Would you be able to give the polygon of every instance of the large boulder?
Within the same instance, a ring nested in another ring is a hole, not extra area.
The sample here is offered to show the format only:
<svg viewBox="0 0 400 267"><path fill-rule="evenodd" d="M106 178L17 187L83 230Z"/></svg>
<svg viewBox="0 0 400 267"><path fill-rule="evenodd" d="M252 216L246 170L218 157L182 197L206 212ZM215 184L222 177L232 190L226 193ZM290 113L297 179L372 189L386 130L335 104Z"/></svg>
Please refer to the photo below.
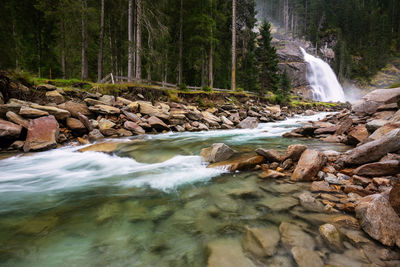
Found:
<svg viewBox="0 0 400 267"><path fill-rule="evenodd" d="M202 149L200 153L201 156L206 162L213 163L227 160L230 158L234 155L234 150L233 150L228 146L222 143L217 143L215 144L214 144L210 147Z"/></svg>
<svg viewBox="0 0 400 267"><path fill-rule="evenodd" d="M366 126L361 124L362 125L358 125L351 130L348 134L348 143L353 144L357 144L361 142L364 142L369 136L368 130L367 130Z"/></svg>
<svg viewBox="0 0 400 267"><path fill-rule="evenodd" d="M60 120L64 120L72 115L71 114L69 111L61 109L56 107L50 106L42 106L37 104L33 104L32 103L31 108L42 110L47 112L51 115L53 115L56 119Z"/></svg>
<svg viewBox="0 0 400 267"><path fill-rule="evenodd" d="M21 126L8 121L2 120L4 119L0 119L0 139L6 139L8 140L17 139L20 135L22 128Z"/></svg>
<svg viewBox="0 0 400 267"><path fill-rule="evenodd" d="M362 229L372 237L387 246L392 246L396 245L400 248L400 219L390 204L387 198L380 194L373 195L367 196L358 201L355 209L356 215L360 222Z"/></svg>
<svg viewBox="0 0 400 267"><path fill-rule="evenodd" d="M50 114L46 111L45 111L29 107L25 106L22 106L19 111L19 115L20 115L27 118L36 118L44 116L48 116Z"/></svg>
<svg viewBox="0 0 400 267"><path fill-rule="evenodd" d="M136 123L135 122L127 121L124 124L124 128L128 130L133 132L133 133L138 135L143 134L145 134L145 130Z"/></svg>
<svg viewBox="0 0 400 267"><path fill-rule="evenodd" d="M152 128L153 128L158 131L169 131L170 129L163 121L158 118L154 116L151 116L148 120L148 122Z"/></svg>
<svg viewBox="0 0 400 267"><path fill-rule="evenodd" d="M258 127L258 123L257 118L253 117L247 117L247 118L241 121L238 125L239 128L246 129L253 129Z"/></svg>
<svg viewBox="0 0 400 267"><path fill-rule="evenodd" d="M303 153L307 148L307 146L306 145L298 144L293 144L295 145L290 145L287 149L285 158L288 159L290 159L294 161L298 161Z"/></svg>
<svg viewBox="0 0 400 267"><path fill-rule="evenodd" d="M265 158L261 156L257 155L258 156L246 156L238 158L211 164L207 167L210 168L221 168L223 169L231 172L249 170L254 168L254 167L263 163L265 163Z"/></svg>
<svg viewBox="0 0 400 267"><path fill-rule="evenodd" d="M73 101L69 101L67 102L57 106L61 109L63 109L69 111L73 117L78 118L78 113L80 113L86 116L90 116L92 114L85 103L78 103Z"/></svg>
<svg viewBox="0 0 400 267"><path fill-rule="evenodd" d="M56 90L52 90L54 91L49 91L45 93L45 95L48 101L51 102L58 104L60 104L64 102L65 100L63 96Z"/></svg>
<svg viewBox="0 0 400 267"><path fill-rule="evenodd" d="M51 116L41 117L30 121L28 129L27 137L25 143L24 148L24 152L45 150L55 148L57 145L57 140L59 132L59 125L57 121L53 115L49 115Z"/></svg>
<svg viewBox="0 0 400 267"><path fill-rule="evenodd" d="M276 162L280 163L284 160L284 156L282 155L277 151L273 149L265 149L259 148L254 151L257 153L257 154L263 156L269 162Z"/></svg>
<svg viewBox="0 0 400 267"><path fill-rule="evenodd" d="M68 128L72 130L73 132L79 136L86 134L88 131L84 124L79 120L74 118L67 118L66 123Z"/></svg>
<svg viewBox="0 0 400 267"><path fill-rule="evenodd" d="M359 176L374 177L380 177L394 175L400 173L400 168L399 161L395 160L387 160L389 161L378 162L366 164L359 167L354 171L354 174Z"/></svg>
<svg viewBox="0 0 400 267"><path fill-rule="evenodd" d="M388 153L395 152L400 150L400 128L392 131L388 134L376 140L359 146L345 153L339 160L344 162L347 165L359 165L376 161L380 159Z"/></svg>
<svg viewBox="0 0 400 267"><path fill-rule="evenodd" d="M307 149L307 150L303 152L297 165L291 177L292 182L293 181L311 181L317 174L325 164L326 162L326 158L324 154L318 151L312 150Z"/></svg>
<svg viewBox="0 0 400 267"><path fill-rule="evenodd" d="M388 123L383 126L379 128L370 135L369 138L373 140L376 140L387 134L393 130L398 129L400 128L400 122L395 122L397 123Z"/></svg>
<svg viewBox="0 0 400 267"><path fill-rule="evenodd" d="M242 242L242 246L244 250L250 253L256 257L261 258L267 256L272 256L276 253L278 244L280 240L280 236L278 228L275 226L269 226L271 227L259 228L254 228L246 227L244 236Z"/></svg>
<svg viewBox="0 0 400 267"><path fill-rule="evenodd" d="M19 115L11 111L8 111L6 114L7 119L12 122L21 126L27 129L29 125L29 121L23 118Z"/></svg>
<svg viewBox="0 0 400 267"><path fill-rule="evenodd" d="M352 109L355 113L360 114L372 114L376 112L379 107L385 104L397 103L400 99L400 88L395 88L393 89L379 89L372 92L366 95L360 100L356 102L352 105Z"/></svg>

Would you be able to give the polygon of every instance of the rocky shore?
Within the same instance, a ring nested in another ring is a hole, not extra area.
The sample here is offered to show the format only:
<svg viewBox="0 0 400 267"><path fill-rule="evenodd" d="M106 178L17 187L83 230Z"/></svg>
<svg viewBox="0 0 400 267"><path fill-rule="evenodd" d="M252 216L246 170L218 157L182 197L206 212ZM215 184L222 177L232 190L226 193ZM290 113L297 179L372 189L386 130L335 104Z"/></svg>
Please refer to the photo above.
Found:
<svg viewBox="0 0 400 267"><path fill-rule="evenodd" d="M268 104L267 100L257 97L245 96L235 101L226 97L221 105L215 103L212 107L201 105L199 98L179 101L167 101L163 98L155 99L149 93L146 97L139 93L128 93L126 98L116 95L103 95L99 93L82 92L78 89L69 92L50 84L44 84L30 88L11 80L3 74L0 78L1 91L0 102L0 143L2 151L43 151L74 142L85 144L105 138L124 137L149 133L158 133L172 131L180 132L187 131L202 131L214 129L256 128L259 122L269 122L284 119L295 114L300 114L306 110L302 108L291 108ZM335 107L315 106L315 111L332 111Z"/></svg>
<svg viewBox="0 0 400 267"><path fill-rule="evenodd" d="M359 261L363 257L366 266L400 266L400 260L400 142L400 112L399 108L400 88L377 90L369 94L353 105L351 110L346 110L317 122L307 124L285 135L288 137L305 137L320 138L328 142L340 142L357 146L343 154L333 151L318 151L309 149L304 145L290 145L284 155L273 149L257 149L254 156L236 157L234 151L224 144L216 144L202 150L201 155L214 168L222 168L234 172L240 170L258 170L260 181L272 179L284 184L309 183L309 190L287 201L283 199L273 205L296 206L299 201L301 208L297 207L291 209L290 213L302 219L320 223L319 238L329 247L337 251L357 251ZM272 227L260 228L246 228L241 245L246 254L240 251L240 243L234 261L246 262L250 258L256 262L265 263L277 257L275 249L280 240L289 249L298 266L324 266L327 262L333 266L362 266L352 261L353 256L324 259L322 251L315 250L315 241L299 225L283 222L276 230ZM223 255L231 250L222 244L210 244L209 266L226 266L218 264L225 260L233 263ZM365 233L387 248L380 248L364 237Z"/></svg>

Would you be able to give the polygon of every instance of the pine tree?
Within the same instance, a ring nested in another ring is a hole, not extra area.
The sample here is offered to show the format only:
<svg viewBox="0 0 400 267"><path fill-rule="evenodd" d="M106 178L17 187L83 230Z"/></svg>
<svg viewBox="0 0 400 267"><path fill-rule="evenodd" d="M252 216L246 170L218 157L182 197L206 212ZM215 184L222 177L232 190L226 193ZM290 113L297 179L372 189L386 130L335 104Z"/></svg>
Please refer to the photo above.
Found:
<svg viewBox="0 0 400 267"><path fill-rule="evenodd" d="M276 92L278 88L279 83L278 66L278 58L276 53L276 49L271 45L272 38L270 32L271 27L270 23L266 21L262 25L260 29L260 36L258 40L258 46L256 50L256 57L257 65L259 76L259 81L261 85L261 94L264 95L266 90Z"/></svg>
<svg viewBox="0 0 400 267"><path fill-rule="evenodd" d="M280 78L280 84L279 93L285 102L285 99L286 101L288 97L292 88L291 87L291 82L289 77L285 69L284 71Z"/></svg>

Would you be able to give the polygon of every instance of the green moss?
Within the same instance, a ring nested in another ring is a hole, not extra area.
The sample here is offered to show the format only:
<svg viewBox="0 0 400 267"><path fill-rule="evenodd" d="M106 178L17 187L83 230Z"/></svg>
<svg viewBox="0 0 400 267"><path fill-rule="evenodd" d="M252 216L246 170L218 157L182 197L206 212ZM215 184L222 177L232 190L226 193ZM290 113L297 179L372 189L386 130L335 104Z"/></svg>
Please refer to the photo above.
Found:
<svg viewBox="0 0 400 267"><path fill-rule="evenodd" d="M393 84L388 88L399 88L400 86L400 82L398 83Z"/></svg>

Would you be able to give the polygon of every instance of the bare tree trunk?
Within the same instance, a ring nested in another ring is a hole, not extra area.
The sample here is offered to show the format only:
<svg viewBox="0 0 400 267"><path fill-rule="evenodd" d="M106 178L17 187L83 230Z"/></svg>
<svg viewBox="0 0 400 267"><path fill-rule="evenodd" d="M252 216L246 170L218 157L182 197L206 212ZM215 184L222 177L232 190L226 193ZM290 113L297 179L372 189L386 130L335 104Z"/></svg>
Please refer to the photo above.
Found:
<svg viewBox="0 0 400 267"><path fill-rule="evenodd" d="M100 82L102 78L103 66L103 51L104 33L104 0L101 0L101 13L100 38L99 50L98 61L98 82Z"/></svg>
<svg viewBox="0 0 400 267"><path fill-rule="evenodd" d="M288 0L285 0L284 3L284 10L283 8L284 15L283 13L284 18L284 22L285 32L288 32L289 26L289 13Z"/></svg>
<svg viewBox="0 0 400 267"><path fill-rule="evenodd" d="M231 90L236 90L236 0L233 0L232 3L232 53L231 80Z"/></svg>
<svg viewBox="0 0 400 267"><path fill-rule="evenodd" d="M128 40L129 44L128 53L128 82L132 82L133 74L133 63L134 57L133 38L133 0L129 0L129 4L128 11L129 15L128 16Z"/></svg>
<svg viewBox="0 0 400 267"><path fill-rule="evenodd" d="M179 53L178 72L178 84L182 84L183 76L183 35L183 1L185 0L181 0L180 15L180 23L179 42Z"/></svg>
<svg viewBox="0 0 400 267"><path fill-rule="evenodd" d="M87 51L88 47L87 36L87 0L82 0L82 63L81 76L82 80L87 80L88 78L88 64Z"/></svg>
<svg viewBox="0 0 400 267"><path fill-rule="evenodd" d="M209 87L212 88L214 87L214 83L213 68L213 46L211 43L209 54L209 78L208 76L209 82Z"/></svg>
<svg viewBox="0 0 400 267"><path fill-rule="evenodd" d="M65 24L64 17L62 17L61 20L61 58L62 76L64 80L66 77L66 48L65 31Z"/></svg>
<svg viewBox="0 0 400 267"><path fill-rule="evenodd" d="M136 37L136 64L136 79L140 81L141 79L141 67L142 69L141 62L142 38L141 26L142 24L142 0L137 0L137 10Z"/></svg>

